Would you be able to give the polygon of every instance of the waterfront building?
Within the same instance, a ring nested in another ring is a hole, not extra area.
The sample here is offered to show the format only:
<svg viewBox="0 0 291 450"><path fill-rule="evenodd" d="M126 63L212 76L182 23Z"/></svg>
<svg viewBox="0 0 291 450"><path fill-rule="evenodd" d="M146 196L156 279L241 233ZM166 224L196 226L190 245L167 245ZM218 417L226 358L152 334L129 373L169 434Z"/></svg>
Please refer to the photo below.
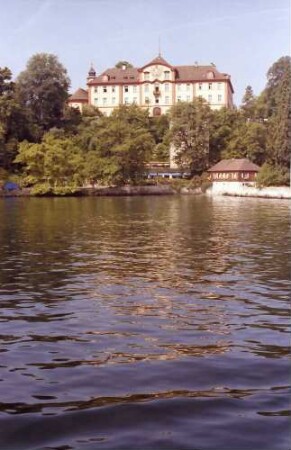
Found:
<svg viewBox="0 0 291 450"><path fill-rule="evenodd" d="M242 186L255 186L256 178L260 167L253 163L249 160L245 158L241 159L228 159L222 160L210 168L208 171L210 179L212 182L212 187L213 191L222 191L231 186L231 191L239 191Z"/></svg>
<svg viewBox="0 0 291 450"><path fill-rule="evenodd" d="M69 98L69 104L82 110L84 104L96 106L104 115L110 115L114 109L120 105L136 104L144 109L148 109L151 116L158 116L165 113L174 105L181 101L191 102L196 97L202 97L208 102L211 108L215 110L225 107L233 108L233 88L230 75L220 72L214 64L206 65L198 65L198 63L191 65L174 66L167 61L159 54L156 58L139 68L124 65L120 68L110 68L97 75L93 67L90 68L87 79L87 90L79 89Z"/></svg>

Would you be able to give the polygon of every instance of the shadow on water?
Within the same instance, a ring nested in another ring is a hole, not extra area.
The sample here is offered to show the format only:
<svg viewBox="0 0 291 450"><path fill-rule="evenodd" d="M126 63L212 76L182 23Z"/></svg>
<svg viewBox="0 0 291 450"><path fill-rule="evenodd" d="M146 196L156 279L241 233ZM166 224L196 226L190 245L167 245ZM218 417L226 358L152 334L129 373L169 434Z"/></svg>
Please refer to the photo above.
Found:
<svg viewBox="0 0 291 450"><path fill-rule="evenodd" d="M7 449L92 449L101 448L258 449L283 450L290 447L287 423L290 406L288 398L288 331L290 282L289 277L288 206L286 201L231 198L189 197L0 199L0 242L2 253L0 265L0 444Z"/></svg>

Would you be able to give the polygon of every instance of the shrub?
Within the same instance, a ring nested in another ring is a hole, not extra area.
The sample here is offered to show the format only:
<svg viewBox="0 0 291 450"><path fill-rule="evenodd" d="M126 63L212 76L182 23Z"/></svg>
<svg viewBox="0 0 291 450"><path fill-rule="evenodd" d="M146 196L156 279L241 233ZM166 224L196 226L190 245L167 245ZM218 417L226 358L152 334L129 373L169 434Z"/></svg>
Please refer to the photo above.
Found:
<svg viewBox="0 0 291 450"><path fill-rule="evenodd" d="M261 168L257 176L256 180L258 187L279 186L288 185L290 181L289 173L288 169L277 166L273 166L265 162Z"/></svg>

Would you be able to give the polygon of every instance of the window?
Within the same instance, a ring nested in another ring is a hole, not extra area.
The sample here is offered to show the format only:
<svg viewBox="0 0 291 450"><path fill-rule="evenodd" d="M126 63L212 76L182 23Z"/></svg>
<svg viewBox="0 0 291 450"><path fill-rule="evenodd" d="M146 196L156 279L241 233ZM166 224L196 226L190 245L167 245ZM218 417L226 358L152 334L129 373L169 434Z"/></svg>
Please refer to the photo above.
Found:
<svg viewBox="0 0 291 450"><path fill-rule="evenodd" d="M94 98L94 105L97 106L98 104L98 98Z"/></svg>
<svg viewBox="0 0 291 450"><path fill-rule="evenodd" d="M159 103L159 99L157 98L155 101L156 105L157 104Z"/></svg>
<svg viewBox="0 0 291 450"><path fill-rule="evenodd" d="M116 88L114 87L116 86L112 86L112 93L114 93Z"/></svg>
<svg viewBox="0 0 291 450"><path fill-rule="evenodd" d="M212 95L208 95L208 102L212 102Z"/></svg>
<svg viewBox="0 0 291 450"><path fill-rule="evenodd" d="M112 97L112 105L115 105L116 101L116 98L114 97Z"/></svg>
<svg viewBox="0 0 291 450"><path fill-rule="evenodd" d="M222 95L219 94L218 97L218 102L221 102L222 100Z"/></svg>
<svg viewBox="0 0 291 450"><path fill-rule="evenodd" d="M218 90L221 90L222 88L222 83L219 82L217 85Z"/></svg>
<svg viewBox="0 0 291 450"><path fill-rule="evenodd" d="M164 74L164 78L165 80L169 80L170 78L170 71L165 71Z"/></svg>
<svg viewBox="0 0 291 450"><path fill-rule="evenodd" d="M103 104L104 107L107 103L107 98L103 98L102 100Z"/></svg>
<svg viewBox="0 0 291 450"><path fill-rule="evenodd" d="M136 104L137 104L137 97L134 97L133 99L133 103Z"/></svg>
<svg viewBox="0 0 291 450"><path fill-rule="evenodd" d="M177 87L177 91L181 91L181 84L178 84Z"/></svg>
<svg viewBox="0 0 291 450"><path fill-rule="evenodd" d="M191 99L189 94L188 96L187 94L186 101L189 102L190 102Z"/></svg>
<svg viewBox="0 0 291 450"><path fill-rule="evenodd" d="M98 91L98 87L95 87L94 89L94 93L97 93Z"/></svg>
<svg viewBox="0 0 291 450"><path fill-rule="evenodd" d="M145 97L145 103L148 104L150 102L149 97Z"/></svg>
<svg viewBox="0 0 291 450"><path fill-rule="evenodd" d="M212 83L208 83L208 89L211 90L212 88Z"/></svg>
<svg viewBox="0 0 291 450"><path fill-rule="evenodd" d="M124 86L124 92L129 92L129 87L128 86Z"/></svg>
<svg viewBox="0 0 291 450"><path fill-rule="evenodd" d="M199 83L198 89L201 90L202 90L202 83Z"/></svg>
<svg viewBox="0 0 291 450"><path fill-rule="evenodd" d="M186 90L189 91L190 91L190 84L187 84L186 86Z"/></svg>
<svg viewBox="0 0 291 450"><path fill-rule="evenodd" d="M170 83L166 83L165 86L165 92L169 92L170 85L168 84Z"/></svg>
<svg viewBox="0 0 291 450"><path fill-rule="evenodd" d="M129 100L128 97L125 97L124 100L124 104L129 104Z"/></svg>
<svg viewBox="0 0 291 450"><path fill-rule="evenodd" d="M103 93L107 93L107 87L103 87Z"/></svg>
<svg viewBox="0 0 291 450"><path fill-rule="evenodd" d="M149 72L144 72L144 78L145 80L149 80Z"/></svg>
<svg viewBox="0 0 291 450"><path fill-rule="evenodd" d="M178 96L177 98L177 102L181 102L181 96Z"/></svg>
<svg viewBox="0 0 291 450"><path fill-rule="evenodd" d="M145 90L144 88L145 92L149 92L149 84L145 84Z"/></svg>
<svg viewBox="0 0 291 450"><path fill-rule="evenodd" d="M136 93L137 91L137 87L135 84L133 87L133 93Z"/></svg>
<svg viewBox="0 0 291 450"><path fill-rule="evenodd" d="M165 99L165 104L169 104L169 96L166 96Z"/></svg>

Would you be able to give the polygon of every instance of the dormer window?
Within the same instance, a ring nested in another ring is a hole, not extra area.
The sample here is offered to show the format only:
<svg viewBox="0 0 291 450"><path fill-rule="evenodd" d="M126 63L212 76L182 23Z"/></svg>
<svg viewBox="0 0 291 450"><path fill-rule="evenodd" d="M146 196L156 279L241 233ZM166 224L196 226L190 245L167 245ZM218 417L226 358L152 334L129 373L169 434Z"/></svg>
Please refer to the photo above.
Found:
<svg viewBox="0 0 291 450"><path fill-rule="evenodd" d="M164 74L164 79L166 80L170 80L170 71L165 71Z"/></svg>
<svg viewBox="0 0 291 450"><path fill-rule="evenodd" d="M214 77L214 72L213 71L209 71L208 73L207 71L207 78L209 79L213 79Z"/></svg>
<svg viewBox="0 0 291 450"><path fill-rule="evenodd" d="M109 81L110 78L109 75L103 75L102 80L105 82Z"/></svg>

